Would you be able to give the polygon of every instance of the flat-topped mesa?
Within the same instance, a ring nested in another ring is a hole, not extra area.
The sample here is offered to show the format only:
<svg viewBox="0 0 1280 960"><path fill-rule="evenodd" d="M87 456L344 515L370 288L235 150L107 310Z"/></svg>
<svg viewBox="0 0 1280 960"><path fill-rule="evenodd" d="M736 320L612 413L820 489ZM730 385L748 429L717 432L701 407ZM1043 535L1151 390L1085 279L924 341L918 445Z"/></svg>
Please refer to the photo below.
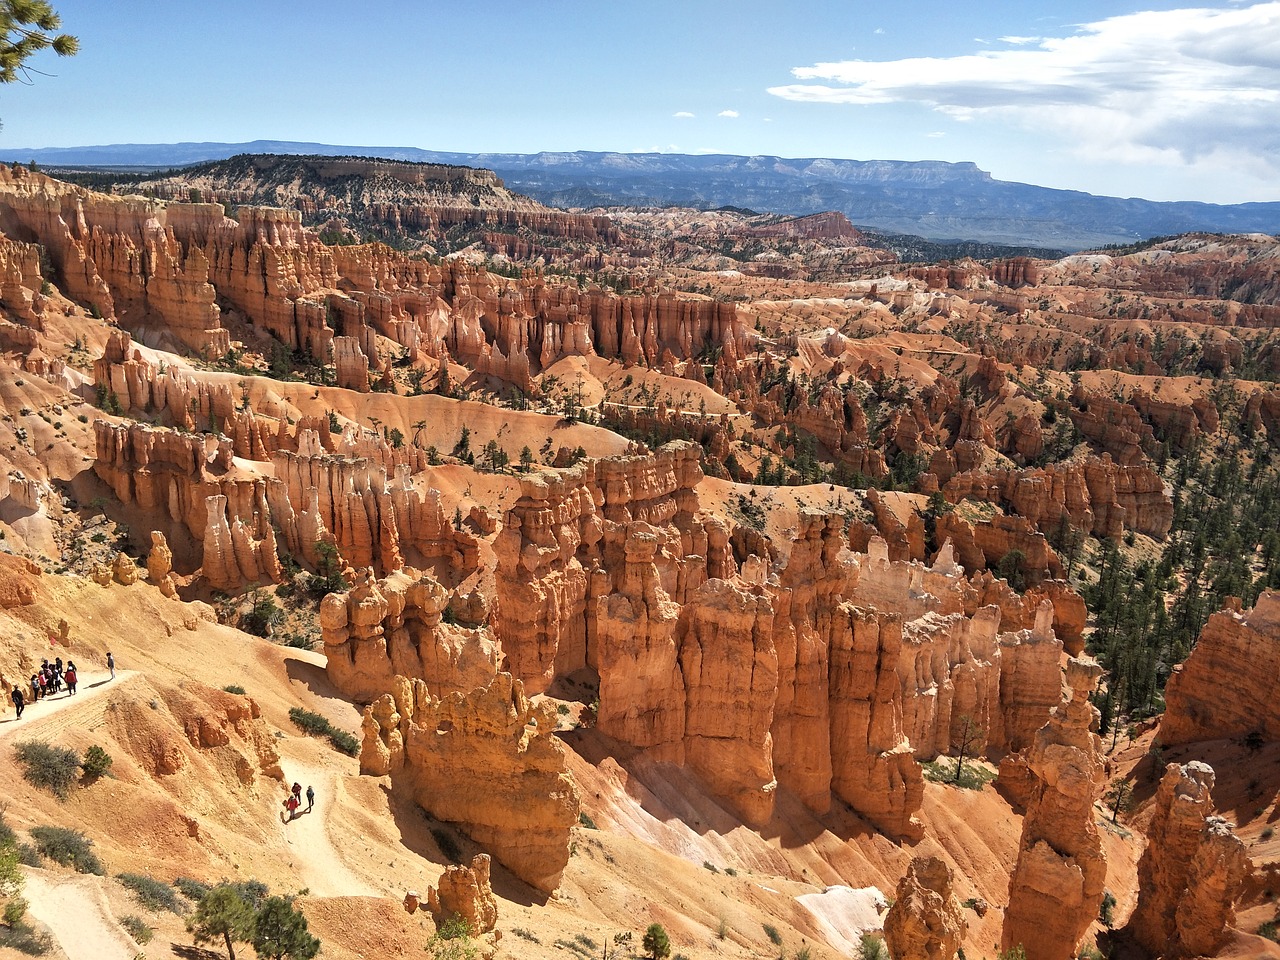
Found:
<svg viewBox="0 0 1280 960"><path fill-rule="evenodd" d="M1242 612L1238 600L1229 600L1226 609L1211 615L1190 655L1170 676L1166 690L1166 707L1160 728L1160 739L1171 746L1207 740L1259 735L1266 741L1280 740L1280 706L1274 693L1280 684L1280 590L1265 590L1251 610Z"/></svg>
<svg viewBox="0 0 1280 960"><path fill-rule="evenodd" d="M395 676L423 680L433 696L443 696L456 691L466 691L488 684L496 672L497 648L486 632L443 624L442 617L451 600L449 592L427 573L416 577L404 569L377 581L368 568L356 572L356 581L348 592L328 594L321 603L319 620L327 658L327 673L338 689L346 696L358 702L370 702L390 689Z"/></svg>
<svg viewBox="0 0 1280 960"><path fill-rule="evenodd" d="M364 710L361 771L378 776L390 773L393 791L410 798L431 816L457 825L520 879L543 892L553 892L569 859L569 835L579 816L579 795L568 771L564 748L553 734L557 717L552 702L534 705L524 694L522 683L501 672L486 686L433 698L425 682L396 677L392 689Z"/></svg>
<svg viewBox="0 0 1280 960"><path fill-rule="evenodd" d="M1067 960L1074 957L1080 940L1098 913L1106 877L1106 861L1093 810L1103 772L1101 743L1095 731L1098 713L1089 701L1103 670L1092 658L1069 658L1065 678L1071 695L1053 710L1049 720L1036 734L1026 753L1027 764L1036 778L1027 807L1017 863L1010 879L1010 895L1002 936L1002 949L1024 947L1028 960Z"/></svg>
<svg viewBox="0 0 1280 960"><path fill-rule="evenodd" d="M1211 794L1216 777L1209 765L1194 761L1185 765L1169 763L1157 791L1147 844L1138 866L1138 902L1127 928L1137 942L1153 953L1170 958L1214 955L1223 944L1235 920L1234 906L1251 866L1243 843L1232 833L1232 825L1216 815Z"/></svg>

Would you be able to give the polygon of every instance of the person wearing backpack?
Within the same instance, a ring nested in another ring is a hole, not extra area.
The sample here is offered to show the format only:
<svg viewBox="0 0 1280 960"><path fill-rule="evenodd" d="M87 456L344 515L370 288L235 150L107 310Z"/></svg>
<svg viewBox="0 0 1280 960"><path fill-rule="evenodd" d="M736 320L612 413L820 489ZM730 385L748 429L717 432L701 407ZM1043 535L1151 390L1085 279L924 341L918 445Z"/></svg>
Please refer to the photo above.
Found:
<svg viewBox="0 0 1280 960"><path fill-rule="evenodd" d="M76 695L77 676L75 666L73 662L69 662L65 672L64 677L68 690L68 695Z"/></svg>

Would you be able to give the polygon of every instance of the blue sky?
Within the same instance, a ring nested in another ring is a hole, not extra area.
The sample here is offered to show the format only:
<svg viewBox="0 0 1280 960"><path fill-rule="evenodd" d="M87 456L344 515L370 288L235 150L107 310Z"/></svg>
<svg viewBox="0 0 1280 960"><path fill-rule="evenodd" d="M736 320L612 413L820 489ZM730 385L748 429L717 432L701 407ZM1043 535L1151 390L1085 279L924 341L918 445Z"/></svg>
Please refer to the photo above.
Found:
<svg viewBox="0 0 1280 960"><path fill-rule="evenodd" d="M999 0L977 4L847 0L611 3L547 0L477 4L400 0L212 0L53 0L67 31L80 36L81 54L66 60L43 53L32 65L48 74L0 89L0 146L32 147L131 142L294 140L483 152L590 149L973 161L999 178L1120 196L1236 202L1280 199L1280 2L1059 2Z"/></svg>

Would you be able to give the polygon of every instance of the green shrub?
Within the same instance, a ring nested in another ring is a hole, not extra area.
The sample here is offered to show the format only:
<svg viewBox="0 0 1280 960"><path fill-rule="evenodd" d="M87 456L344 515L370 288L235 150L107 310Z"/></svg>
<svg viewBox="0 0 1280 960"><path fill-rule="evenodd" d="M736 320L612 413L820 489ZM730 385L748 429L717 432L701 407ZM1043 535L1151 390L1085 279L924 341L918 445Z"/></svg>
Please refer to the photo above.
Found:
<svg viewBox="0 0 1280 960"><path fill-rule="evenodd" d="M113 764L113 758L102 747L95 744L87 749L81 765L82 770L87 777L95 779L105 775Z"/></svg>
<svg viewBox="0 0 1280 960"><path fill-rule="evenodd" d="M77 779L82 761L76 751L60 747L54 747L43 741L25 741L14 745L15 757L24 767L24 778L37 787L48 790L60 799L65 799Z"/></svg>
<svg viewBox="0 0 1280 960"><path fill-rule="evenodd" d="M661 924L655 922L648 926L642 940L643 949L652 960L658 960L670 956L671 950L669 937Z"/></svg>
<svg viewBox="0 0 1280 960"><path fill-rule="evenodd" d="M32 867L42 867L44 863L44 859L34 845L27 843L17 845L18 862L24 865Z"/></svg>
<svg viewBox="0 0 1280 960"><path fill-rule="evenodd" d="M863 934L860 939L860 952L861 960L889 960L888 950L882 938L873 934Z"/></svg>
<svg viewBox="0 0 1280 960"><path fill-rule="evenodd" d="M153 938L154 932L152 928L139 917L135 915L127 915L119 919L121 924L138 945L143 946L150 942Z"/></svg>
<svg viewBox="0 0 1280 960"><path fill-rule="evenodd" d="M20 896L14 896L5 906L3 912L3 921L5 925L12 927L21 922L25 915L28 907L27 901Z"/></svg>
<svg viewBox="0 0 1280 960"><path fill-rule="evenodd" d="M1257 935L1269 940L1276 942L1280 942L1280 925L1274 920L1265 922L1258 927L1257 931Z"/></svg>
<svg viewBox="0 0 1280 960"><path fill-rule="evenodd" d="M540 938L531 931L525 928L518 927L512 929L512 933L516 936L536 944L541 944Z"/></svg>
<svg viewBox="0 0 1280 960"><path fill-rule="evenodd" d="M579 821L580 825L588 829L595 830L599 829L591 816L584 811L580 811L579 816Z"/></svg>
<svg viewBox="0 0 1280 960"><path fill-rule="evenodd" d="M174 888L170 885L146 875L130 873L117 874L117 879L133 894L140 904L154 911L166 910L180 915L185 912L184 906Z"/></svg>
<svg viewBox="0 0 1280 960"><path fill-rule="evenodd" d="M775 945L781 946L782 942L781 935L775 926L766 923L762 925L768 939Z"/></svg>
<svg viewBox="0 0 1280 960"><path fill-rule="evenodd" d="M1117 901L1115 896L1108 890L1104 890L1103 898L1100 903L1098 920L1107 928L1111 928L1114 921L1113 914Z"/></svg>
<svg viewBox="0 0 1280 960"><path fill-rule="evenodd" d="M179 877L174 880L172 885L184 896L193 902L198 903L212 888L211 886L188 877Z"/></svg>
<svg viewBox="0 0 1280 960"><path fill-rule="evenodd" d="M359 738L349 732L335 728L330 730L329 735L330 743L339 751L350 756L358 756L361 745Z"/></svg>
<svg viewBox="0 0 1280 960"><path fill-rule="evenodd" d="M31 829L30 834L40 854L63 866L72 866L77 872L105 876L105 870L101 862L91 849L92 841L81 832L62 827L52 826L39 826Z"/></svg>
<svg viewBox="0 0 1280 960"><path fill-rule="evenodd" d="M289 712L290 719L295 725L308 734L321 735L329 733L331 729L330 722L320 714L297 707L292 707Z"/></svg>
<svg viewBox="0 0 1280 960"><path fill-rule="evenodd" d="M235 695L246 695L246 691L244 687L234 684L222 687L223 691Z"/></svg>
<svg viewBox="0 0 1280 960"><path fill-rule="evenodd" d="M334 748L350 756L358 756L360 749L360 740L349 732L333 727L327 719L320 714L297 707L292 707L289 712L290 720L307 734L327 736Z"/></svg>
<svg viewBox="0 0 1280 960"><path fill-rule="evenodd" d="M714 864L709 861L704 861L703 865L705 869L706 869L713 873L719 873L718 868Z"/></svg>

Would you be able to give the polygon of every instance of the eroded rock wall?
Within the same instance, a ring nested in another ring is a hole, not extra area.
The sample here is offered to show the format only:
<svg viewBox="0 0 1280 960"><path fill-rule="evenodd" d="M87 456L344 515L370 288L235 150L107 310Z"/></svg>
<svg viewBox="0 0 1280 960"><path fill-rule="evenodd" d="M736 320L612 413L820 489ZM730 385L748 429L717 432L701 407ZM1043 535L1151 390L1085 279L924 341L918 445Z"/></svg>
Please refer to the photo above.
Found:
<svg viewBox="0 0 1280 960"><path fill-rule="evenodd" d="M569 858L569 834L579 815L578 791L567 769L563 746L552 734L557 722L553 704L534 705L525 695L521 682L501 672L486 686L437 698L423 681L396 677L392 689L364 710L361 772L391 776L392 790L410 797L432 817L456 824L524 882L547 893L555 890Z"/></svg>
<svg viewBox="0 0 1280 960"><path fill-rule="evenodd" d="M1269 742L1280 738L1280 707L1274 694L1280 683L1280 591L1264 590L1252 610L1242 611L1237 600L1210 617L1188 659L1174 670L1166 686L1166 710L1159 729L1162 742L1171 745L1257 734Z"/></svg>

